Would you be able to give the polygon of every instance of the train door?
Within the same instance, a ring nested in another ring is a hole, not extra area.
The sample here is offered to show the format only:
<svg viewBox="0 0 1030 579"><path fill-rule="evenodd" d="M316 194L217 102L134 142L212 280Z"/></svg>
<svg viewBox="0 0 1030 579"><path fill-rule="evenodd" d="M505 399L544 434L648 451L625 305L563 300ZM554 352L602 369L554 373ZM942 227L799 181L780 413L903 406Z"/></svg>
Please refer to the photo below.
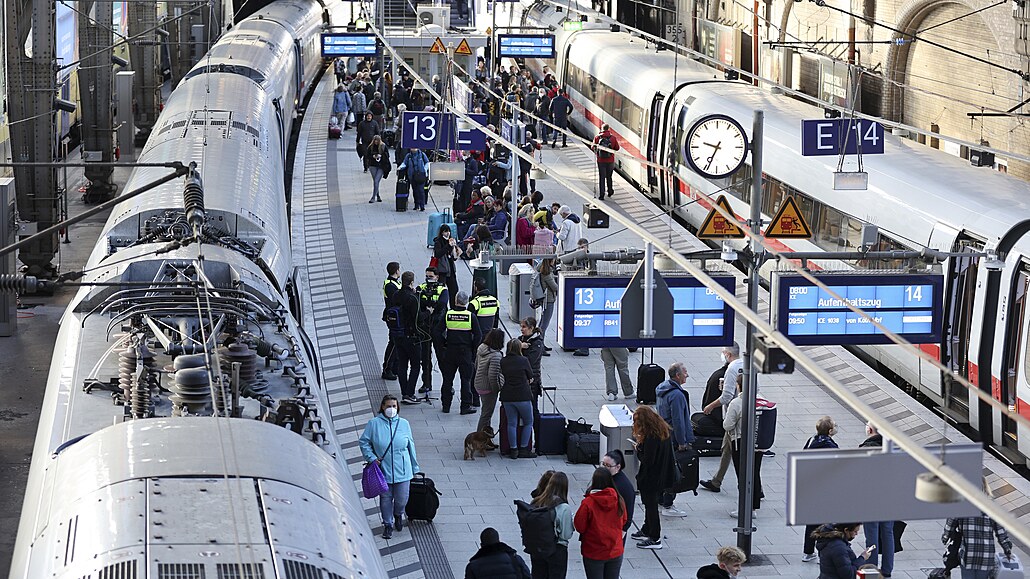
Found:
<svg viewBox="0 0 1030 579"><path fill-rule="evenodd" d="M969 356L972 334L974 306L977 286L978 258L971 254L982 251L985 243L960 232L951 251L958 253L970 253L968 257L960 255L951 257L948 261L948 271L946 279L946 292L944 305L946 317L942 343L941 362L955 374L968 379L970 375ZM950 417L961 422L969 422L969 398L966 389L952 382L951 376L944 376L943 406Z"/></svg>
<svg viewBox="0 0 1030 579"><path fill-rule="evenodd" d="M1024 354L1023 344L1028 332L1027 301L1027 294L1030 289L1030 264L1022 262L1013 280L1006 320L1005 339L1003 350L1003 366L1001 376L1000 391L992 394L1008 407L1014 412L1016 405L1017 385L1021 380L1025 381L1026 377L1021 375L1020 361ZM1006 416L1001 416L1001 446L1018 452L1018 440L1017 423Z"/></svg>
<svg viewBox="0 0 1030 579"><path fill-rule="evenodd" d="M661 141L663 122L662 107L665 97L662 93L656 93L651 103L650 114L645 118L646 144L646 153L645 157L647 161L663 165ZM647 166L647 186L652 198L661 199L660 183L662 182L662 175L654 166Z"/></svg>
<svg viewBox="0 0 1030 579"><path fill-rule="evenodd" d="M294 39L294 48L296 59L296 78L295 82L296 86L296 95L298 102L294 104L299 107L299 97L303 94L304 84L304 66L303 49L300 39Z"/></svg>

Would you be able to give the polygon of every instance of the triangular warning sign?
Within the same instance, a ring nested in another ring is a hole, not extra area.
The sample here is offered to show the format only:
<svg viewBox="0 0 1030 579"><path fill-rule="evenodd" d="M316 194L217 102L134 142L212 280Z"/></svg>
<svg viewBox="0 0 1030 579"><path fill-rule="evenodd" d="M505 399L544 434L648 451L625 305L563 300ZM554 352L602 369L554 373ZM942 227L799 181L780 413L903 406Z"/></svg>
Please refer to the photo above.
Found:
<svg viewBox="0 0 1030 579"><path fill-rule="evenodd" d="M811 229L806 222L800 209L792 196L786 196L764 234L768 238L799 238L806 239L812 237Z"/></svg>
<svg viewBox="0 0 1030 579"><path fill-rule="evenodd" d="M465 55L473 55L472 51L466 39L463 38L456 49L454 54Z"/></svg>
<svg viewBox="0 0 1030 579"><path fill-rule="evenodd" d="M446 53L446 49L440 37L436 37L435 41L429 50L429 53L433 54L437 54Z"/></svg>
<svg viewBox="0 0 1030 579"><path fill-rule="evenodd" d="M744 232L735 222L728 219L718 212L717 208L713 207L698 230L697 237L701 239L724 238L742 238L745 236ZM724 210L729 215L735 215L725 196L720 195L716 201L716 205Z"/></svg>

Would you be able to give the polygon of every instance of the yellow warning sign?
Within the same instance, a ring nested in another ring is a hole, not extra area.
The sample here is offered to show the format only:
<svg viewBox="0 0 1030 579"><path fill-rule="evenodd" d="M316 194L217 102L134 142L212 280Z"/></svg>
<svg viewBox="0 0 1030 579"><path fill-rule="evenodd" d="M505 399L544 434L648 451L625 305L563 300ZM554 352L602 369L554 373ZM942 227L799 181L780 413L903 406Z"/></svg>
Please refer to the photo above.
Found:
<svg viewBox="0 0 1030 579"><path fill-rule="evenodd" d="M489 36L493 34L492 27L489 27L489 25L485 32L486 35Z"/></svg>
<svg viewBox="0 0 1030 579"><path fill-rule="evenodd" d="M698 230L697 237L701 239L724 238L743 238L745 235L743 230L733 221L725 217L718 211L716 207L713 207ZM724 196L720 195L716 201L716 205L724 210L730 216L734 215L733 210Z"/></svg>
<svg viewBox="0 0 1030 579"><path fill-rule="evenodd" d="M454 54L463 55L472 55L473 53L467 41L467 39L463 38L456 49Z"/></svg>
<svg viewBox="0 0 1030 579"><path fill-rule="evenodd" d="M446 53L446 48L441 38L440 37L436 37L435 41L429 50L429 54L439 54Z"/></svg>
<svg viewBox="0 0 1030 579"><path fill-rule="evenodd" d="M812 237L811 229L806 222L800 209L792 196L787 196L783 201L764 234L768 238L797 238L806 239Z"/></svg>

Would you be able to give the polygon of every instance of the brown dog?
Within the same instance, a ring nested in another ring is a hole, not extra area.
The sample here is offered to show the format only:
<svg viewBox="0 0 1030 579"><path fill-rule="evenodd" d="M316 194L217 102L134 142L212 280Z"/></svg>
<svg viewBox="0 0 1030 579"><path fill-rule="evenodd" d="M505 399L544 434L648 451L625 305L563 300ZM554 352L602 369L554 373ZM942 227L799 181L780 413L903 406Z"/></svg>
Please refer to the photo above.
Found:
<svg viewBox="0 0 1030 579"><path fill-rule="evenodd" d="M485 458L487 450L493 450L499 447L491 441L497 434L491 432L477 431L467 435L464 442L464 460L474 460L474 455L478 453Z"/></svg>

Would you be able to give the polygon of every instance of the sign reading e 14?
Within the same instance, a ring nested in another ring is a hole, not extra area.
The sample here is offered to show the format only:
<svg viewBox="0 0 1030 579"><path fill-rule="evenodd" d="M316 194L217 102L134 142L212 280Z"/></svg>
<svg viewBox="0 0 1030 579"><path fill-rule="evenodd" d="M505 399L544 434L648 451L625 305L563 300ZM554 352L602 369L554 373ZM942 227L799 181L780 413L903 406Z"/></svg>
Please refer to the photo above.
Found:
<svg viewBox="0 0 1030 579"><path fill-rule="evenodd" d="M884 130L882 125L876 122L863 119L836 119L802 120L802 156L856 155L859 151L863 154L884 154Z"/></svg>

